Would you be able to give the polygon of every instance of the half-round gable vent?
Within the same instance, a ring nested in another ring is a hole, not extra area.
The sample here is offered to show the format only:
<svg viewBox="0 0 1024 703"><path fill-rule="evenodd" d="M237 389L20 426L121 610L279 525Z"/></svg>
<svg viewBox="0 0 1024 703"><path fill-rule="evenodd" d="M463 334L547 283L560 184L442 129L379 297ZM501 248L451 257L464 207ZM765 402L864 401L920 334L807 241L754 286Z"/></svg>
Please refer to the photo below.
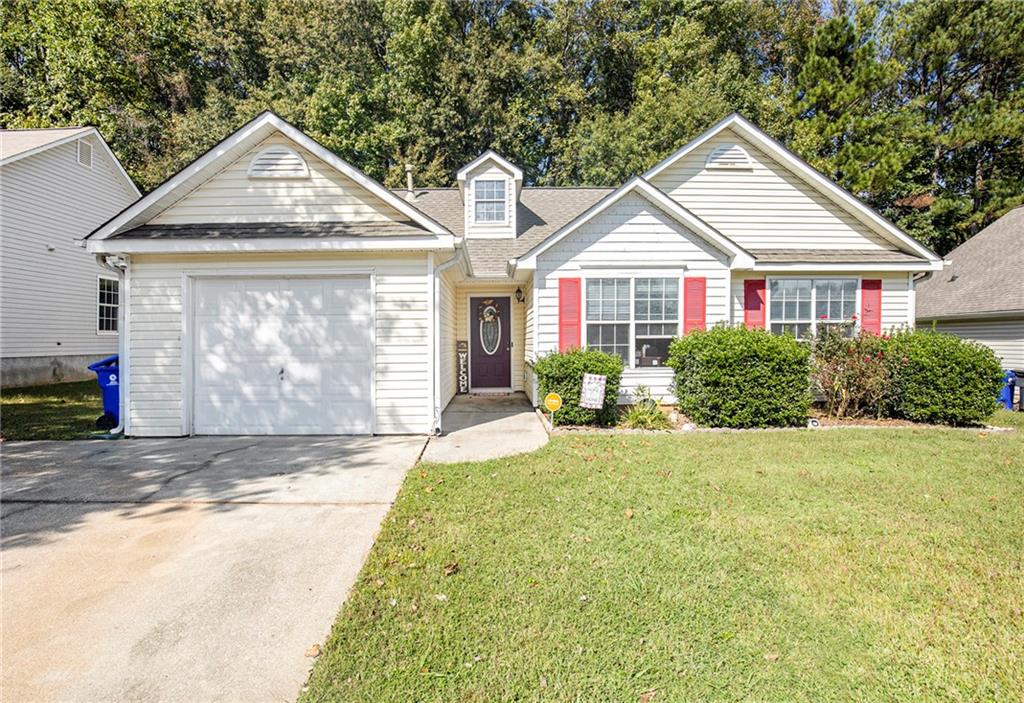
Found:
<svg viewBox="0 0 1024 703"><path fill-rule="evenodd" d="M247 174L251 178L285 178L292 179L309 177L308 167L304 159L292 148L285 146L271 146L257 153L251 160Z"/></svg>
<svg viewBox="0 0 1024 703"><path fill-rule="evenodd" d="M711 169L721 168L722 169L736 169L751 168L752 164L751 160L747 152L741 147L734 144L720 146L714 149L708 156L705 163L705 167Z"/></svg>

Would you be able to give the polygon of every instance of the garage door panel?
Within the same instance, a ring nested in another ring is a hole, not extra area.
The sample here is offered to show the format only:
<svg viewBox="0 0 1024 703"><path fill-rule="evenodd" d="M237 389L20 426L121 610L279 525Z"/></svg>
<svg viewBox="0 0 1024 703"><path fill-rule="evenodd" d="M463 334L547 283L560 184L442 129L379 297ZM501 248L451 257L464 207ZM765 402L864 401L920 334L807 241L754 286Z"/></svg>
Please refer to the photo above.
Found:
<svg viewBox="0 0 1024 703"><path fill-rule="evenodd" d="M195 285L195 432L202 434L359 434L373 431L372 307L368 277L323 279L287 278L276 279L202 280Z"/></svg>

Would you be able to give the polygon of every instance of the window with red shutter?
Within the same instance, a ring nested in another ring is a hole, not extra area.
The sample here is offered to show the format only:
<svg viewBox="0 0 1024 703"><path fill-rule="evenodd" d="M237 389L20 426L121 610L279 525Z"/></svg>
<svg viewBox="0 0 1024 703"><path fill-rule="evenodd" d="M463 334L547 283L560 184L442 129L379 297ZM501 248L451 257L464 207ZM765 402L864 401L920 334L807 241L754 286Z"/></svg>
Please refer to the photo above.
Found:
<svg viewBox="0 0 1024 703"><path fill-rule="evenodd" d="M706 277L685 277L684 282L684 334L694 330L704 330L706 323Z"/></svg>

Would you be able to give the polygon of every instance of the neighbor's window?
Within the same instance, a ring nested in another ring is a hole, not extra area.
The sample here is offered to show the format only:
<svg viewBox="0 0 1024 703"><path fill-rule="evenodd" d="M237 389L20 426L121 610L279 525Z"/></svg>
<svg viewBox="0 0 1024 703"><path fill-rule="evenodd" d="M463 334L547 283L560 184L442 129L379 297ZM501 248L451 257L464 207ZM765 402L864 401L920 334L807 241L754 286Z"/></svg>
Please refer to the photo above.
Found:
<svg viewBox="0 0 1024 703"><path fill-rule="evenodd" d="M506 218L506 202L505 189L506 185L504 180L476 180L474 187L474 214L476 223L497 223L504 222Z"/></svg>
<svg viewBox="0 0 1024 703"><path fill-rule="evenodd" d="M588 347L619 356L628 367L652 367L665 365L669 342L679 331L679 278L600 278L586 280L585 316L586 320L586 343Z"/></svg>
<svg viewBox="0 0 1024 703"><path fill-rule="evenodd" d="M791 333L799 338L808 333L815 334L820 325L847 325L846 333L852 334L855 326L857 279L771 279L769 286L769 307L770 329L773 334Z"/></svg>
<svg viewBox="0 0 1024 703"><path fill-rule="evenodd" d="M118 327L119 283L118 279L99 277L98 284L97 330L101 333L117 333Z"/></svg>

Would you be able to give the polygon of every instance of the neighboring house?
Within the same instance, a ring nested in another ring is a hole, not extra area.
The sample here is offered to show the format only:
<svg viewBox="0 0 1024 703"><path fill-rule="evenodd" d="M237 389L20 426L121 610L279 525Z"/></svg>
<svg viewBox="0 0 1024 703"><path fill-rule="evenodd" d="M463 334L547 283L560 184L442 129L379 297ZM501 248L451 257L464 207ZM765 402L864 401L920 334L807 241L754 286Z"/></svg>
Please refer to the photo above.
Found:
<svg viewBox="0 0 1024 703"><path fill-rule="evenodd" d="M917 320L919 325L934 325L938 331L977 341L991 348L1001 359L1005 369L1024 370L1024 206L1019 206L949 253L946 259L950 263L945 270L920 283L918 290Z"/></svg>
<svg viewBox="0 0 1024 703"><path fill-rule="evenodd" d="M671 400L665 353L670 337L718 323L745 324L779 333L850 321L869 331L914 325L914 276L943 268L941 259L832 183L741 117L731 116L648 172L616 188L527 188L521 169L490 150L458 171L456 188L389 191L277 116L265 112L90 236L88 249L125 259L126 432L131 435L243 434L424 433L439 430L442 411L455 394L522 391L537 399L532 366L539 356L584 344L621 355L626 364L622 401L641 383Z"/></svg>
<svg viewBox="0 0 1024 703"><path fill-rule="evenodd" d="M117 352L119 285L117 274L98 265L94 256L86 252L77 241L138 198L138 191L95 127L60 129L0 130L0 378L4 387L60 382L92 377L86 365Z"/></svg>

